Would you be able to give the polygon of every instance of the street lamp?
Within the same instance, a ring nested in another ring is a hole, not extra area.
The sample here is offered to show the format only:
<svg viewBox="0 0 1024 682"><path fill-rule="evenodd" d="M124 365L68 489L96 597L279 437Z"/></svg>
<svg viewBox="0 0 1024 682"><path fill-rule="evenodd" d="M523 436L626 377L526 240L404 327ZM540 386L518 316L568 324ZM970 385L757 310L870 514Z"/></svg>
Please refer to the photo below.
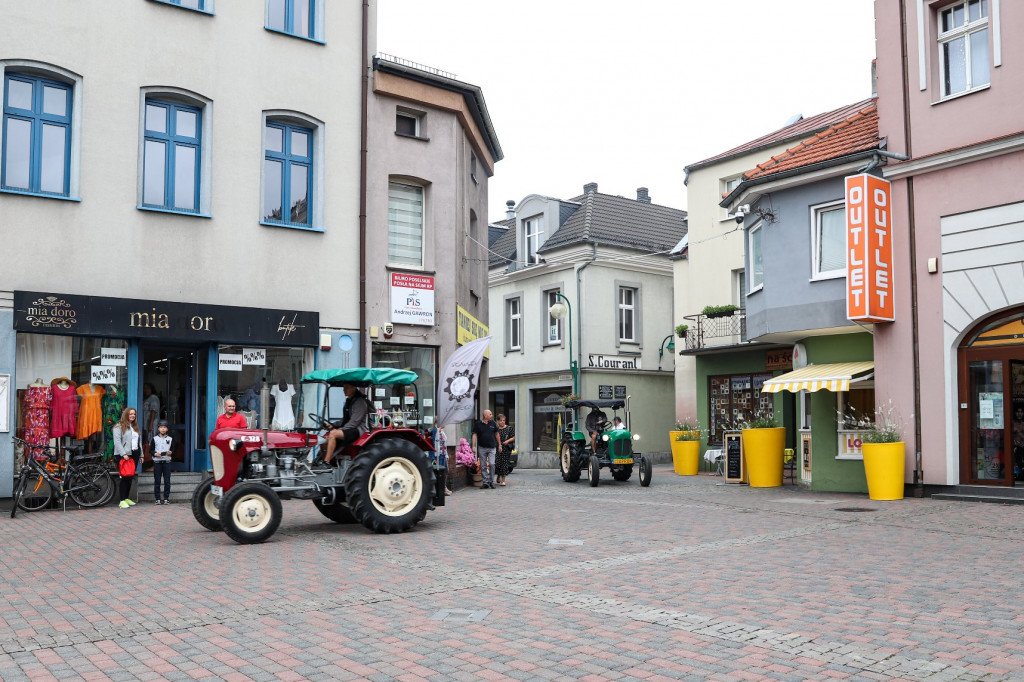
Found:
<svg viewBox="0 0 1024 682"><path fill-rule="evenodd" d="M568 298L558 292L551 292L565 303L557 302L549 307L549 313L552 317L558 320L568 317L568 335L570 359L570 367L573 379L573 395L579 395L578 386L578 364L573 354L572 333L572 319L571 306Z"/></svg>
<svg viewBox="0 0 1024 682"><path fill-rule="evenodd" d="M661 343L661 347L659 349L659 361L658 370L662 369L661 368L661 363L664 352L666 349L670 352L675 352L675 345L673 336L674 335L670 334L664 338ZM665 345L666 341L668 341L667 348Z"/></svg>

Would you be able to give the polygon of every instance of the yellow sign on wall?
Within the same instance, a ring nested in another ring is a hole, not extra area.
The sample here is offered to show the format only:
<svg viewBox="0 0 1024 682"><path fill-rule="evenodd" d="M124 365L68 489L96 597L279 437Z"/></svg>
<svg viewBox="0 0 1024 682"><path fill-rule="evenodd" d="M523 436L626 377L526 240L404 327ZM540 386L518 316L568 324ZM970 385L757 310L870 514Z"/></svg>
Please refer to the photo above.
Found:
<svg viewBox="0 0 1024 682"><path fill-rule="evenodd" d="M468 313L465 309L457 305L457 344L463 345L477 339L489 336L489 331L487 326ZM489 348L484 357L489 357Z"/></svg>

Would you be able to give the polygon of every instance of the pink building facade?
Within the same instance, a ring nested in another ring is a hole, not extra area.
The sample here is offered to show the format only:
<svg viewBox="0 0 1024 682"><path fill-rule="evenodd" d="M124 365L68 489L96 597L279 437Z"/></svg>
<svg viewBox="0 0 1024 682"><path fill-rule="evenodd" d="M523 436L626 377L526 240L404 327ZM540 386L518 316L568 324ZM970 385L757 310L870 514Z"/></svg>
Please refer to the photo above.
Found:
<svg viewBox="0 0 1024 682"><path fill-rule="evenodd" d="M907 482L919 486L1024 486L1024 181L1024 117L1020 105L1024 88L1024 42L1015 39L1024 27L1024 3L1007 0L875 0L879 133L893 155L883 173L892 184L896 322L874 324L877 403L881 406L891 402L905 423Z"/></svg>

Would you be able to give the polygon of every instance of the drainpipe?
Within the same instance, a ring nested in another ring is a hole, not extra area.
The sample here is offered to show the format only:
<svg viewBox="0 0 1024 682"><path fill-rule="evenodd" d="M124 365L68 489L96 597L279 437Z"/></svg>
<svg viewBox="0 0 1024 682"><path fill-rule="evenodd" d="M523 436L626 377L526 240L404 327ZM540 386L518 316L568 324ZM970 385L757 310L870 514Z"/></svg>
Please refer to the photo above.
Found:
<svg viewBox="0 0 1024 682"><path fill-rule="evenodd" d="M577 360L578 373L582 373L582 365L581 363L583 342L582 331L582 307L581 284L581 274L584 269L597 260L597 247L596 243L592 243L592 254L591 258L576 269L576 288L577 310L577 337L580 341L577 345Z"/></svg>
<svg viewBox="0 0 1024 682"><path fill-rule="evenodd" d="M913 178L907 177L908 219L912 321L912 336L914 396L915 463L913 496L920 499L924 495L922 454L921 447L921 404L918 295L917 284L915 200ZM907 37L906 0L900 0L901 42L901 67L904 129L907 158L912 158L912 125L910 119L910 106Z"/></svg>
<svg viewBox="0 0 1024 682"><path fill-rule="evenodd" d="M359 328L362 341L360 345L360 366L369 367L368 356L369 337L366 326L366 291L367 265L366 261L367 177L368 103L369 78L368 45L369 0L362 0L362 16L361 39L362 65L360 125L359 209Z"/></svg>

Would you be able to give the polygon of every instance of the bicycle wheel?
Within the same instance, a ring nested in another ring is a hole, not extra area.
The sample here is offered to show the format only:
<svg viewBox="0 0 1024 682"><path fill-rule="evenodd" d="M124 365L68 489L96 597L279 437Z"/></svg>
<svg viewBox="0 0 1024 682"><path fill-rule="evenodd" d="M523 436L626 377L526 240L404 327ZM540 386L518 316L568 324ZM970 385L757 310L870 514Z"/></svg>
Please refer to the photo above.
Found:
<svg viewBox="0 0 1024 682"><path fill-rule="evenodd" d="M10 512L10 516L12 519L16 517L24 481L27 475L27 471L23 469L20 473L18 478L14 485Z"/></svg>
<svg viewBox="0 0 1024 682"><path fill-rule="evenodd" d="M53 496L53 490L48 481L39 472L30 471L23 477L18 493L19 497L17 505L20 509L30 512L41 510L49 505Z"/></svg>
<svg viewBox="0 0 1024 682"><path fill-rule="evenodd" d="M68 491L73 501L83 507L94 507L103 505L110 500L114 491L113 481L108 471L100 463L91 463L83 466L75 471L68 480Z"/></svg>

